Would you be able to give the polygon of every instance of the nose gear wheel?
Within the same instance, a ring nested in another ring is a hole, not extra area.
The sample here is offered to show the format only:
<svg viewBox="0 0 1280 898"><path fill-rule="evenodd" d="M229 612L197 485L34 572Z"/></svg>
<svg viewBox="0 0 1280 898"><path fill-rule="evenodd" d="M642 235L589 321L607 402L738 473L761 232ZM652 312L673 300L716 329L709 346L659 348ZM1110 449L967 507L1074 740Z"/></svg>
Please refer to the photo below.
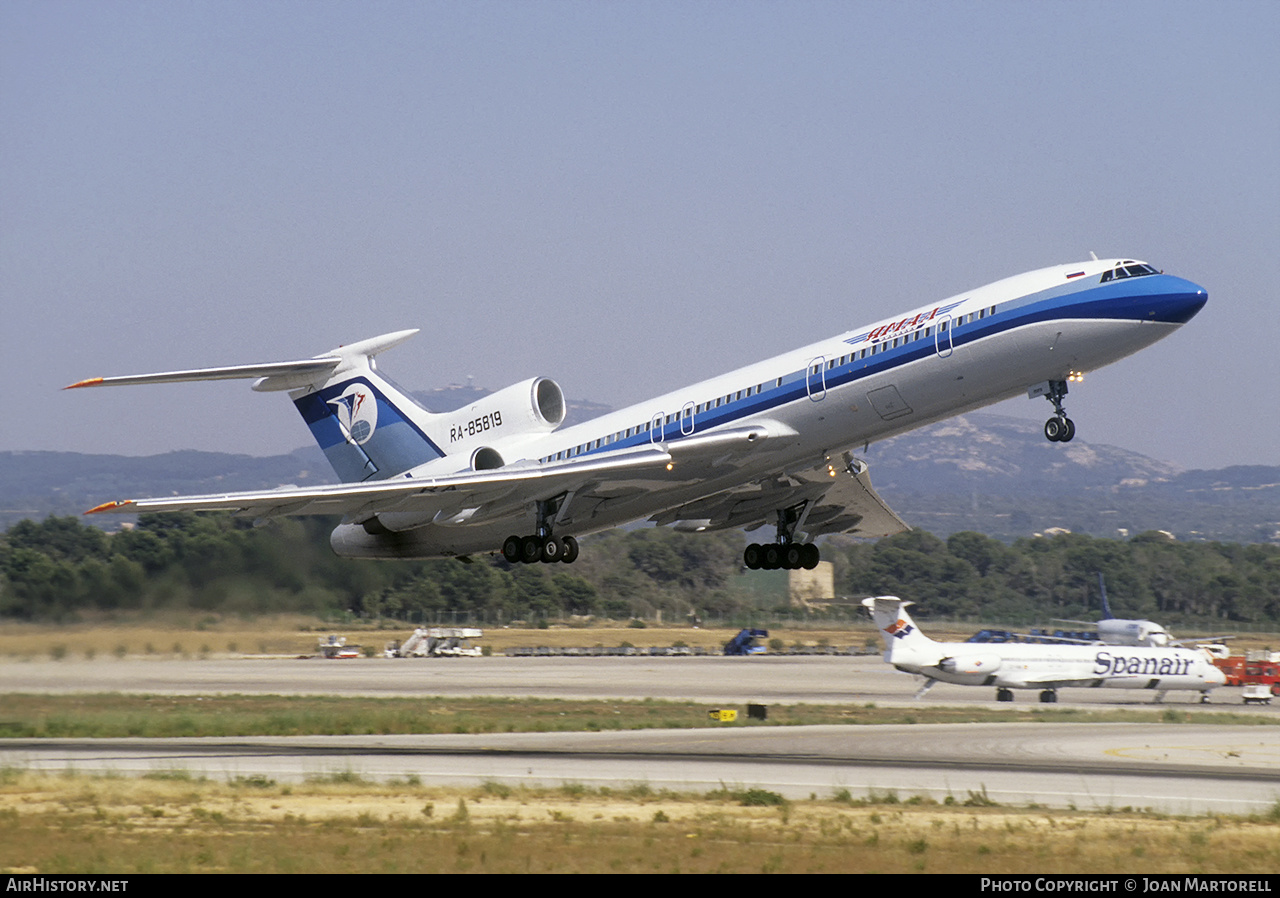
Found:
<svg viewBox="0 0 1280 898"><path fill-rule="evenodd" d="M1044 395L1054 405L1055 415L1046 422L1044 428L1044 433L1047 439L1052 442L1070 442L1075 434L1075 425L1066 415L1062 402L1068 391L1067 381L1051 381L1049 391Z"/></svg>

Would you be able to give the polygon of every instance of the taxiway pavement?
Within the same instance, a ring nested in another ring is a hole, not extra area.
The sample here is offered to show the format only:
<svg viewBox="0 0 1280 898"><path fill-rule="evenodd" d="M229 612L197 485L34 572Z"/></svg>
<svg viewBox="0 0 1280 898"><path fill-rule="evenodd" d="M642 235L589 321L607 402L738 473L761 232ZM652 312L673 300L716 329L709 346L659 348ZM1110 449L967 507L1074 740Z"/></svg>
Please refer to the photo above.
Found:
<svg viewBox="0 0 1280 898"><path fill-rule="evenodd" d="M137 773L178 768L213 777L266 776L285 781L344 771L368 777L414 777L426 783L580 784L702 790L724 786L769 788L791 797L885 794L965 801L981 795L1004 804L1157 809L1168 813L1266 813L1280 801L1280 727L1206 724L1129 724L1058 723L768 727L591 733L131 740L0 740L0 765ZM994 704L994 691L941 684L919 703L912 698L918 681L888 668L877 657L768 656L747 658L499 658L410 660L107 660L0 664L0 703L4 692L124 692L162 694L309 694L387 696L525 696L630 700L646 698L704 700L709 706L783 703ZM1064 689L1058 708L1152 706L1151 693ZM1239 690L1221 689L1207 709L1192 695L1171 694L1166 706L1196 710L1196 719L1212 721L1214 710L1238 710ZM1035 693L1019 693L1020 704L1035 703Z"/></svg>

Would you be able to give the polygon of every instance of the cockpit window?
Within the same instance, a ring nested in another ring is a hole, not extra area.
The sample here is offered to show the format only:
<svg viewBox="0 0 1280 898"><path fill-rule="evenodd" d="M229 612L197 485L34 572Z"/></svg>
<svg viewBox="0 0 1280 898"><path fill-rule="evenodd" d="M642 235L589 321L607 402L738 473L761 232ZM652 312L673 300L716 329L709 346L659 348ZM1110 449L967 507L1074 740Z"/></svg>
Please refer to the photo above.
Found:
<svg viewBox="0 0 1280 898"><path fill-rule="evenodd" d="M1128 260L1118 264L1112 269L1102 274L1100 284L1116 279L1160 274L1158 270L1151 266L1144 263Z"/></svg>

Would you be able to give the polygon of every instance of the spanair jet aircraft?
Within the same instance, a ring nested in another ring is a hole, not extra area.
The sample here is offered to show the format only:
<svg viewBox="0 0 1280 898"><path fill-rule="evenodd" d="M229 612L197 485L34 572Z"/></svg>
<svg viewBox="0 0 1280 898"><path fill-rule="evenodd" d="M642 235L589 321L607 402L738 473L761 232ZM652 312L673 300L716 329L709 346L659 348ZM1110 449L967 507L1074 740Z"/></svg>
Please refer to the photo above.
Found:
<svg viewBox="0 0 1280 898"><path fill-rule="evenodd" d="M544 376L518 383L450 414L430 414L378 372L374 358L417 332L403 331L359 342L304 360L90 379L72 388L254 377L256 391L286 391L339 476L342 485L214 495L113 501L89 513L228 510L257 519L280 515L343 515L330 540L339 555L366 558L416 558L501 552L509 562L572 562L578 555L576 536L643 519L685 530L777 527L773 542L749 545L743 558L747 568L815 567L820 555L812 539L836 531L874 538L908 529L872 489L866 466L848 450L1017 395L1045 396L1055 409L1044 430L1050 441L1070 441L1076 429L1062 405L1070 381L1158 341L1192 318L1207 301L1205 289L1134 260L1090 261L1026 273L917 309L559 431L566 409L561 387Z"/></svg>
<svg viewBox="0 0 1280 898"><path fill-rule="evenodd" d="M904 672L925 676L927 682L915 697L920 698L938 681L975 686L995 686L997 701L1013 701L1012 689L1039 689L1041 702L1057 702L1057 689L1067 687L1100 687L1156 690L1159 700L1170 690L1198 691L1204 703L1212 689L1225 684L1225 674L1213 664L1212 656L1205 650L1169 647L1125 647L1101 644L1085 645L1011 643L939 643L923 635L905 609L912 603L890 596L864 599L885 644L884 660Z"/></svg>

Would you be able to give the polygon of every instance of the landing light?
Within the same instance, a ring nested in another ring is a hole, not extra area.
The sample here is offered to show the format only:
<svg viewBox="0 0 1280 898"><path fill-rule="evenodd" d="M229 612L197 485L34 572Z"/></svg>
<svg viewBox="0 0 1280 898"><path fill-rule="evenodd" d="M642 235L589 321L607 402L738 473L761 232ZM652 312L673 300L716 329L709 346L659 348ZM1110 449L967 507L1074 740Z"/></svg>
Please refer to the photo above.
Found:
<svg viewBox="0 0 1280 898"><path fill-rule="evenodd" d="M1075 383L1083 382L1084 372L1071 372L1068 377L1068 382Z"/></svg>

